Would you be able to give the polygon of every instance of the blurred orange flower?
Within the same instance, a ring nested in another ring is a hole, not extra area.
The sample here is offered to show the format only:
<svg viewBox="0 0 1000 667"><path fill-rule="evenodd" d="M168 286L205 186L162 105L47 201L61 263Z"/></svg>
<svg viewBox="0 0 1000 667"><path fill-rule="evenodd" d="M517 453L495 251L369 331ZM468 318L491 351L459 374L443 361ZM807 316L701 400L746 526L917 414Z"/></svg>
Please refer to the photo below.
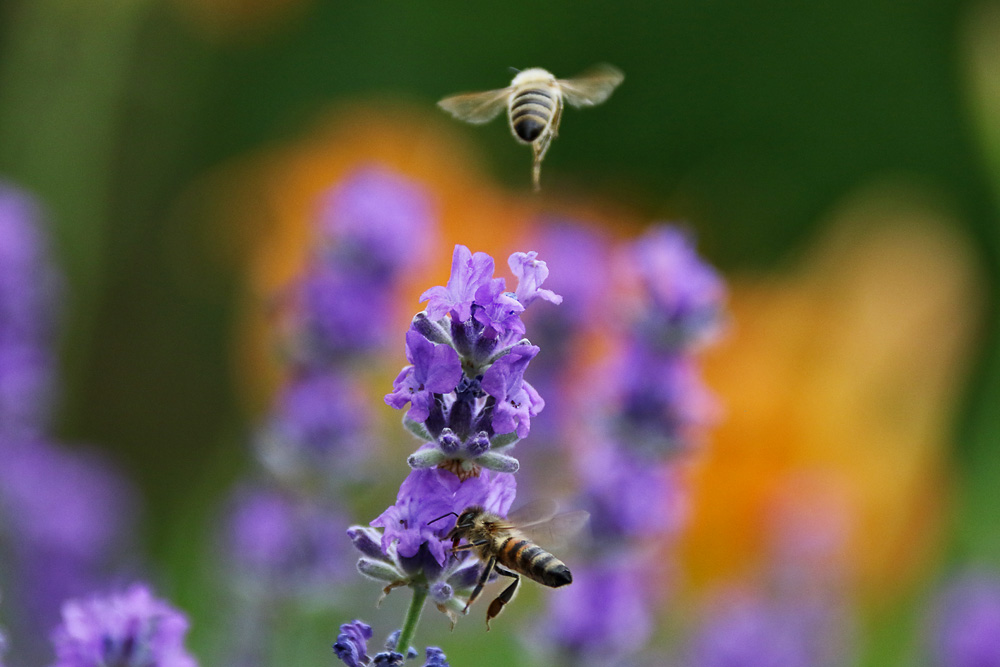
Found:
<svg viewBox="0 0 1000 667"><path fill-rule="evenodd" d="M825 557L868 599L885 599L914 579L939 547L949 501L949 433L980 304L972 253L931 208L913 204L913 194L873 191L851 200L832 218L827 237L794 268L776 277L733 280L731 302L733 326L729 338L707 353L706 374L726 413L693 473L692 517L682 541L684 571L694 585L765 575L777 551L797 548L787 542L827 542Z"/></svg>

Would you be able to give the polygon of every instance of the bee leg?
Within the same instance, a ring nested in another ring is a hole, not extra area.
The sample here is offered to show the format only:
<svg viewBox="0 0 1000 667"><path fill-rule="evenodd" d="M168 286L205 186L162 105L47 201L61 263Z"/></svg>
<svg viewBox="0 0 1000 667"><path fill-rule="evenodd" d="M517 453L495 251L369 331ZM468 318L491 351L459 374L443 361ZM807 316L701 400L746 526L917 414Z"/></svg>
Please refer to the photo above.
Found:
<svg viewBox="0 0 1000 667"><path fill-rule="evenodd" d="M512 600L518 587L520 579L519 575L497 565L496 571L505 576L511 577L515 580L499 594L491 603L488 609L486 623L488 631L490 629L489 622L500 614L504 606Z"/></svg>
<svg viewBox="0 0 1000 667"><path fill-rule="evenodd" d="M540 190L540 174L541 164L555 134L555 120L553 120L543 134L532 144L534 156L533 171L533 185L536 192Z"/></svg>
<svg viewBox="0 0 1000 667"><path fill-rule="evenodd" d="M484 545L489 543L487 539L461 545L453 546L452 551L454 553L462 551L470 550Z"/></svg>
<svg viewBox="0 0 1000 667"><path fill-rule="evenodd" d="M496 562L496 558L490 558L484 567L479 579L463 611L463 613L467 612L470 605L477 599L481 592L494 568Z"/></svg>

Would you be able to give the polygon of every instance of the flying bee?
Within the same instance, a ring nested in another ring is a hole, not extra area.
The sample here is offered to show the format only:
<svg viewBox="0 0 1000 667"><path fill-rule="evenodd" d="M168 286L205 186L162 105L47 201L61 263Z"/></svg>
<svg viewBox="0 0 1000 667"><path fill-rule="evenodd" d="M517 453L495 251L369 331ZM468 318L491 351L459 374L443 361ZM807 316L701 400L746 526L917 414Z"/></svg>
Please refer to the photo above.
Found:
<svg viewBox="0 0 1000 667"><path fill-rule="evenodd" d="M476 124L491 121L506 105L511 131L518 141L532 146L534 156L533 167L533 183L535 192L540 189L540 173L541 163L553 139L557 136L564 102L576 107L592 106L603 102L624 79L623 73L612 66L603 63L572 79L557 79L543 68L532 68L519 72L508 87L496 90L455 95L439 100L438 105L458 119Z"/></svg>
<svg viewBox="0 0 1000 667"><path fill-rule="evenodd" d="M572 583L572 574L565 564L533 541L535 537L548 543L561 542L584 526L590 515L582 510L557 515L555 503L548 501L540 501L523 507L505 519L478 506L469 506L459 516L452 512L442 516L455 515L457 519L455 526L445 538L453 541L453 552L472 550L485 565L465 607L464 613L478 597L493 571L514 579L491 603L487 612L486 625L489 630L489 624L514 597L522 575L548 587L557 588Z"/></svg>

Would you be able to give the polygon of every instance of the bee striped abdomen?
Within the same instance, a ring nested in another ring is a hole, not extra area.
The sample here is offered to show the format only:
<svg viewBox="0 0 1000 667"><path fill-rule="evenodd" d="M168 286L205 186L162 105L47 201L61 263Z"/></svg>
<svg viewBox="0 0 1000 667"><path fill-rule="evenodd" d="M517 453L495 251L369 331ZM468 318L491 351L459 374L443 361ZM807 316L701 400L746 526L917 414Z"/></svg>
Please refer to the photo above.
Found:
<svg viewBox="0 0 1000 667"><path fill-rule="evenodd" d="M572 577L568 568L550 553L526 539L512 537L507 540L500 549L500 556L498 560L512 569L525 575L538 582L550 587L558 587L571 583Z"/></svg>
<svg viewBox="0 0 1000 667"><path fill-rule="evenodd" d="M533 88L519 91L513 96L510 107L510 116L511 126L518 138L526 142L530 143L539 137L549 124L551 120L555 102L551 93L543 89Z"/></svg>

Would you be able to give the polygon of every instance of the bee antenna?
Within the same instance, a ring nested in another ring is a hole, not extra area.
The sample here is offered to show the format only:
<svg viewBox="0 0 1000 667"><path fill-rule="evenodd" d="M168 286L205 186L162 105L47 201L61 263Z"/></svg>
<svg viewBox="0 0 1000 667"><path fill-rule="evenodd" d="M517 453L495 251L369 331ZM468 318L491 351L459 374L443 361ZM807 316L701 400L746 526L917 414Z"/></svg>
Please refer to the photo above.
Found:
<svg viewBox="0 0 1000 667"><path fill-rule="evenodd" d="M517 74L523 71L515 67L512 66L508 68L511 72Z"/></svg>
<svg viewBox="0 0 1000 667"><path fill-rule="evenodd" d="M427 521L427 525L429 525L433 523L450 515L454 516L458 519L458 514L452 511L445 514L435 519L428 522Z"/></svg>

